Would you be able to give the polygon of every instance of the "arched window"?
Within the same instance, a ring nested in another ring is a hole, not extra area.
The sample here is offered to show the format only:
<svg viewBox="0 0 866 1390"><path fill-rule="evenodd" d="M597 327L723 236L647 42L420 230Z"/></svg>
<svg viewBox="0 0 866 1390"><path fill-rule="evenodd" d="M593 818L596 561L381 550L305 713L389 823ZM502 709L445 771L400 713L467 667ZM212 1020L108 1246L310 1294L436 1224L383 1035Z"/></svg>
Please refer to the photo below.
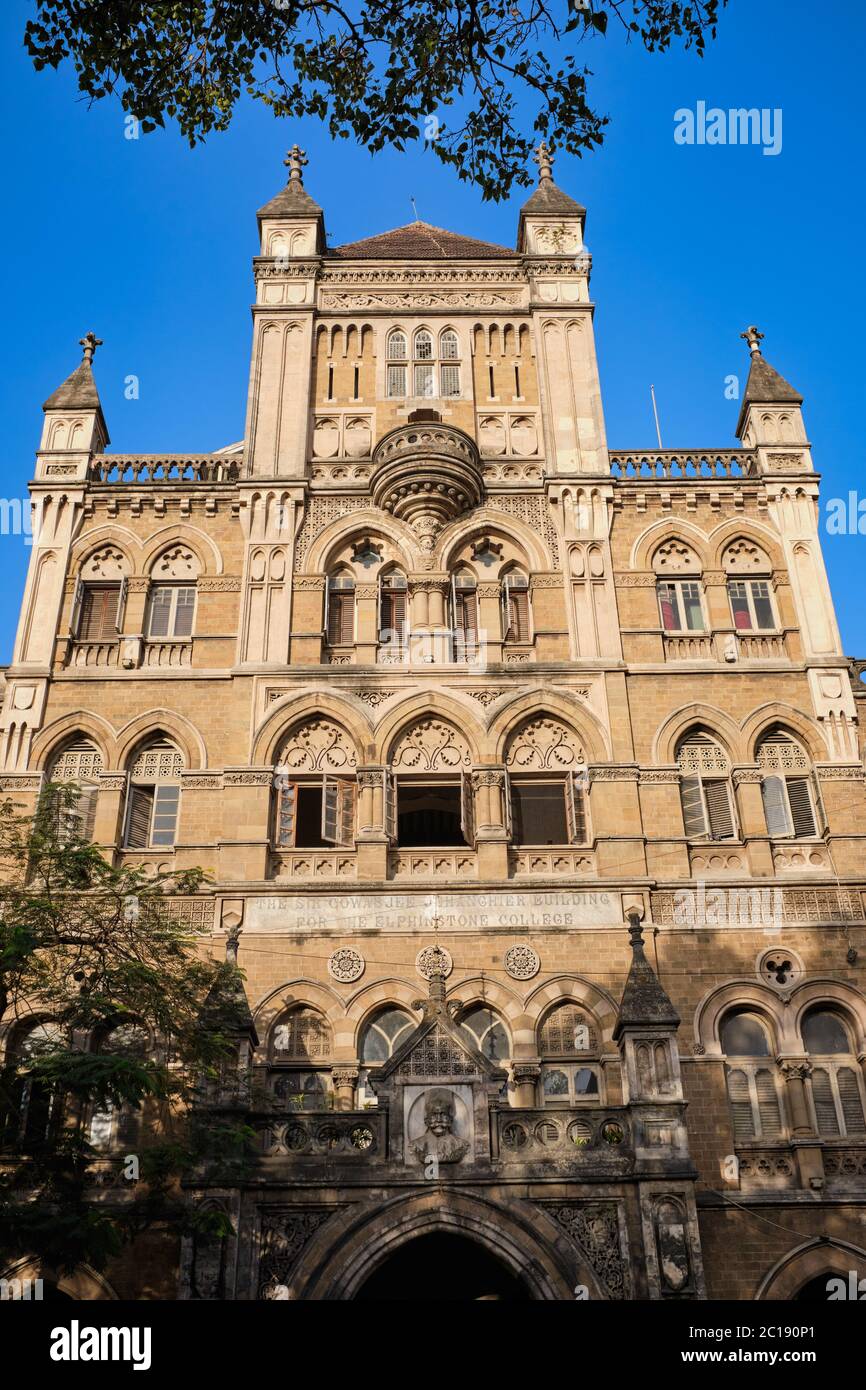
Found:
<svg viewBox="0 0 866 1390"><path fill-rule="evenodd" d="M866 1137L866 1120L864 1114L863 1084L859 1065L847 1026L837 1014L819 1006L809 1011L804 1017L801 1030L804 1049L809 1056L812 1068L808 1083L816 1131L823 1137L853 1137L859 1139Z"/></svg>
<svg viewBox="0 0 866 1390"><path fill-rule="evenodd" d="M720 1030L721 1047L727 1058L726 1077L728 1096L735 1142L748 1140L779 1138L782 1133L781 1112L774 1068L769 1064L770 1047L766 1030L758 1018L744 1011L730 1013L723 1021Z"/></svg>
<svg viewBox="0 0 866 1390"><path fill-rule="evenodd" d="M61 1103L59 1094L55 1087L30 1074L35 1062L69 1047L67 1036L61 1025L52 1021L43 1021L32 1025L17 1036L10 1048L0 1083L0 1144L5 1147L21 1147L25 1152L40 1148L56 1133L61 1118Z"/></svg>
<svg viewBox="0 0 866 1390"><path fill-rule="evenodd" d="M433 341L431 333L425 329L421 329L416 332L414 340L414 355L416 360L421 361L428 361L433 359Z"/></svg>
<svg viewBox="0 0 866 1390"><path fill-rule="evenodd" d="M600 1098L600 1070L597 1060L599 1047L597 1030L591 1017L577 1005L566 1002L554 1007L545 1017L539 1030L538 1045L541 1062L541 1104L559 1106L598 1102Z"/></svg>
<svg viewBox="0 0 866 1390"><path fill-rule="evenodd" d="M459 569L452 577L452 621L454 660L458 662L469 662L476 659L478 652L478 616L477 583L474 575L469 569Z"/></svg>
<svg viewBox="0 0 866 1390"><path fill-rule="evenodd" d="M584 751L573 730L554 718L541 714L523 722L509 739L506 755L505 798L507 831L517 846L585 844L590 841L588 794L588 775Z"/></svg>
<svg viewBox="0 0 866 1390"><path fill-rule="evenodd" d="M155 585L150 593L148 605L147 635L151 639L186 639L192 636L196 597L196 585L174 584Z"/></svg>
<svg viewBox="0 0 866 1390"><path fill-rule="evenodd" d="M281 744L275 770L275 811L274 842L278 849L303 849L353 845L354 840L357 760L355 749L343 728L325 718L311 718L300 723Z"/></svg>
<svg viewBox="0 0 866 1390"><path fill-rule="evenodd" d="M60 836L65 840L92 840L98 790L98 779L103 767L102 756L95 744L87 738L77 737L65 745L49 767L48 778L50 782L72 784L78 789L74 806L63 807L61 811Z"/></svg>
<svg viewBox="0 0 866 1390"><path fill-rule="evenodd" d="M506 643L528 643L531 639L529 588L528 575L517 569L508 571L502 578L502 626L503 638Z"/></svg>
<svg viewBox="0 0 866 1390"><path fill-rule="evenodd" d="M685 833L689 839L702 839L723 840L736 838L737 830L734 801L730 784L730 769L726 753L709 732L694 730L685 736L678 746L677 759L681 774L680 790Z"/></svg>
<svg viewBox="0 0 866 1390"><path fill-rule="evenodd" d="M89 1127L89 1141L95 1148L104 1150L131 1146L138 1142L141 1129L142 1109L128 1102L119 1106L108 1104L92 1110ZM100 1054L142 1061L147 1058L150 1048L150 1038L146 1028L134 1022L122 1022L104 1031L97 1041L95 1050Z"/></svg>
<svg viewBox="0 0 866 1390"><path fill-rule="evenodd" d="M440 397L445 398L459 397L460 391L459 341L456 332L451 329L446 329L440 334L439 345L440 365L439 369L440 381Z"/></svg>
<svg viewBox="0 0 866 1390"><path fill-rule="evenodd" d="M440 357L444 360L457 360L459 357L459 346L457 334L453 329L447 329L442 331L440 338Z"/></svg>
<svg viewBox="0 0 866 1390"><path fill-rule="evenodd" d="M328 644L332 646L352 645L355 639L355 580L349 572L341 571L329 577L327 588L325 626Z"/></svg>
<svg viewBox="0 0 866 1390"><path fill-rule="evenodd" d="M269 1042L270 1088L275 1097L293 1108L313 1110L326 1108L330 1087L330 1062L332 1047L331 1029L325 1017L317 1010L307 1006L300 1006L292 1009L272 1026Z"/></svg>
<svg viewBox="0 0 866 1390"><path fill-rule="evenodd" d="M392 570L381 575L379 583L379 642L382 654L395 660L402 659L405 654L408 629L408 589L406 576L400 571Z"/></svg>
<svg viewBox="0 0 866 1390"><path fill-rule="evenodd" d="M474 1005L460 1018L460 1028L466 1035L469 1042L494 1064L504 1067L508 1065L511 1055L511 1046L508 1034L498 1015L486 1005Z"/></svg>
<svg viewBox="0 0 866 1390"><path fill-rule="evenodd" d="M369 1086L367 1079L371 1069L382 1065L402 1046L417 1025L416 1020L405 1010L395 1005L387 1005L365 1024L360 1037L359 1050L361 1067L358 1086L359 1106L363 1108L378 1104L376 1096Z"/></svg>
<svg viewBox="0 0 866 1390"><path fill-rule="evenodd" d="M184 766L183 756L176 746L160 734L140 745L130 766L125 823L124 843L127 848L136 849L171 847L176 841L179 810L180 776Z"/></svg>
<svg viewBox="0 0 866 1390"><path fill-rule="evenodd" d="M394 330L388 335L387 344L387 370L386 393L387 397L391 398L395 397L400 398L405 397L407 392L407 342L405 333L400 330Z"/></svg>
<svg viewBox="0 0 866 1390"><path fill-rule="evenodd" d="M808 756L799 742L783 727L775 727L762 736L757 749L757 760L762 773L762 794L768 835L772 838L813 838L822 832L826 824L819 787Z"/></svg>

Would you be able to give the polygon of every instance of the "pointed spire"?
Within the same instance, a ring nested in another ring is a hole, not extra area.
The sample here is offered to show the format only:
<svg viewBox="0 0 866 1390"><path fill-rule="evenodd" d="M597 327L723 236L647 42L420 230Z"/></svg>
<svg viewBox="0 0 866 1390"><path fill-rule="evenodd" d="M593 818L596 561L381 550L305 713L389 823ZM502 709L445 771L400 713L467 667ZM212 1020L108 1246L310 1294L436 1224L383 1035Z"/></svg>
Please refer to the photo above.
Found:
<svg viewBox="0 0 866 1390"><path fill-rule="evenodd" d="M272 199L257 211L259 220L266 218L305 217L322 217L322 209L307 192L303 183L303 169L309 163L306 154L296 143L288 152L283 162L290 172L286 186Z"/></svg>
<svg viewBox="0 0 866 1390"><path fill-rule="evenodd" d="M629 914L629 932L632 951L632 962L626 982L614 1031L614 1038L618 1039L625 1028L633 1026L639 1027L652 1026L676 1029L680 1022L680 1018L645 955L641 923L637 914Z"/></svg>
<svg viewBox="0 0 866 1390"><path fill-rule="evenodd" d="M536 217L578 218L582 229L585 223L586 209L567 194L554 182L552 169L554 157L546 142L542 141L536 149L532 159L538 164L539 178L537 187L520 209L517 245L518 252L527 251L527 218Z"/></svg>
<svg viewBox="0 0 866 1390"><path fill-rule="evenodd" d="M553 181L552 168L554 157L546 144L543 140L538 146L533 156L534 161L539 165L539 185Z"/></svg>
<svg viewBox="0 0 866 1390"><path fill-rule="evenodd" d="M763 355L760 345L765 336L752 324L739 336L748 342L750 353L750 370L745 390L743 394L736 432L737 436L741 438L748 407L752 404L765 404L784 403L801 406L804 400L797 390L774 369Z"/></svg>
<svg viewBox="0 0 866 1390"><path fill-rule="evenodd" d="M52 394L43 404L43 410L74 410L81 409L101 411L101 404L92 371L92 362L97 347L101 346L103 341L91 331L79 340L83 350L81 362L71 374Z"/></svg>

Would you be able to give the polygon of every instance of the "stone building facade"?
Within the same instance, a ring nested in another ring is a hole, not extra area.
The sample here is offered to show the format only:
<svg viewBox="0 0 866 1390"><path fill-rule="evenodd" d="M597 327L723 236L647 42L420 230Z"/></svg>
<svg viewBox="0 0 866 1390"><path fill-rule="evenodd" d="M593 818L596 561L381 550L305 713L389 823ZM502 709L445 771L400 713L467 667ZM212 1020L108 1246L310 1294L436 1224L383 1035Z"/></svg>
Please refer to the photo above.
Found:
<svg viewBox="0 0 866 1390"><path fill-rule="evenodd" d="M248 1105L259 1154L250 1183L189 1192L232 1216L234 1238L196 1247L155 1231L100 1281L83 1271L71 1288L83 1296L330 1299L405 1297L570 1299L797 1298L837 1272L866 1275L866 807L856 671L843 652L817 535L818 485L798 394L766 361L754 328L735 447L672 452L608 451L595 349L584 209L558 188L542 147L539 184L521 210L515 250L418 223L332 249L294 149L287 186L260 211L248 409L243 442L209 455L112 455L86 337L82 363L48 401L32 492L39 522L0 723L2 787L27 805L45 778L77 780L87 830L119 862L208 870L212 885L178 907L215 952L238 951L247 985L237 1025L257 1082ZM28 1020L7 1022L6 1047L24 1046Z"/></svg>

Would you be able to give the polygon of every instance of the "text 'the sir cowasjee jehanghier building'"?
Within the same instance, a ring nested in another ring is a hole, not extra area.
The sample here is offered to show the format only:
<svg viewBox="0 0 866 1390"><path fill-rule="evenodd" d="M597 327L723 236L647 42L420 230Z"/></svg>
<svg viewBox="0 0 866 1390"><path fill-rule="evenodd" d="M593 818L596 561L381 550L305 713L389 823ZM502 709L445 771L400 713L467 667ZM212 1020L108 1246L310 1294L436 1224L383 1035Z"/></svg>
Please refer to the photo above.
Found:
<svg viewBox="0 0 866 1390"><path fill-rule="evenodd" d="M2 789L28 804L46 779L78 781L93 839L120 862L209 869L214 885L177 908L244 967L248 1005L238 1005L238 1048L255 1070L248 1117L260 1152L249 1183L188 1191L229 1214L237 1236L198 1244L156 1231L98 1279L84 1271L68 1285L79 1296L302 1300L419 1297L627 1300L796 1298L866 1265L866 871L866 815L855 666L843 654L817 533L818 489L798 392L766 361L754 328L735 447L662 452L608 451L595 349L584 209L557 187L542 147L539 184L520 212L515 250L419 222L332 249L294 149L287 186L260 210L248 410L243 442L212 454L113 455L92 371L93 335L76 370L48 399L32 491L40 519L2 711ZM107 1158L123 1149L122 1127L101 1124ZM7 1026L6 1049L27 1047L27 1025Z"/></svg>

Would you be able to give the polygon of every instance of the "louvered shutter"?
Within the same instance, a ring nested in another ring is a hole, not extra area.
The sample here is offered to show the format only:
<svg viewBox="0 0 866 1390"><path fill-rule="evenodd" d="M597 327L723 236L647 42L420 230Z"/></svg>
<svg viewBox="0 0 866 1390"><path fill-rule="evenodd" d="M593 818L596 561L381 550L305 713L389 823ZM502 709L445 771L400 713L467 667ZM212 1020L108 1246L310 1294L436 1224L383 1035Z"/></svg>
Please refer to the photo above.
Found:
<svg viewBox="0 0 866 1390"><path fill-rule="evenodd" d="M728 1098L731 1112L734 1142L756 1138L752 1103L748 1079L745 1073L739 1070L728 1071L727 1080Z"/></svg>
<svg viewBox="0 0 866 1390"><path fill-rule="evenodd" d="M706 815L700 777L686 776L681 779L680 790L685 833L687 838L695 838L705 836L707 832L707 826Z"/></svg>
<svg viewBox="0 0 866 1390"><path fill-rule="evenodd" d="M382 774L383 782L383 811L384 827L386 834L393 844L397 842L397 790L395 780L392 774L385 769Z"/></svg>
<svg viewBox="0 0 866 1390"><path fill-rule="evenodd" d="M289 848L293 846L295 841L296 811L297 801L297 783L286 780L281 780L278 794L276 836L277 845L282 848Z"/></svg>
<svg viewBox="0 0 866 1390"><path fill-rule="evenodd" d="M126 842L129 848L143 849L149 847L151 822L154 799L154 787L134 786L130 787Z"/></svg>
<svg viewBox="0 0 866 1390"><path fill-rule="evenodd" d="M332 645L338 644L340 640L341 622L341 605L342 595L336 592L328 591L327 621L327 634L328 642Z"/></svg>
<svg viewBox="0 0 866 1390"><path fill-rule="evenodd" d="M509 839L513 839L513 816L512 791L509 772L505 768L504 775L503 794L504 804L503 808L505 829Z"/></svg>
<svg viewBox="0 0 866 1390"><path fill-rule="evenodd" d="M813 803L817 825L817 834L823 834L826 830L828 824L819 782L816 772L810 773L810 782L813 798Z"/></svg>
<svg viewBox="0 0 866 1390"><path fill-rule="evenodd" d="M128 588L128 579L124 577L119 586L117 592L117 599L114 617L114 624L115 632L119 633L122 632L125 613L126 603Z"/></svg>
<svg viewBox="0 0 866 1390"><path fill-rule="evenodd" d="M846 1132L847 1136L861 1136L866 1134L866 1123L857 1075L853 1069L848 1067L840 1067L837 1072L837 1080L839 1095Z"/></svg>
<svg viewBox="0 0 866 1390"><path fill-rule="evenodd" d="M703 782L711 837L716 840L730 839L734 837L734 825L728 783L722 779Z"/></svg>
<svg viewBox="0 0 866 1390"><path fill-rule="evenodd" d="M343 846L351 846L354 842L356 796L357 782L353 779L342 779L339 813L339 843Z"/></svg>
<svg viewBox="0 0 866 1390"><path fill-rule="evenodd" d="M756 1072L755 1080L762 1139L780 1137L782 1130L779 1100L772 1072L767 1069L761 1069Z"/></svg>
<svg viewBox="0 0 866 1390"><path fill-rule="evenodd" d="M571 773L566 775L565 792L568 824L570 843L577 844L585 844L586 836L586 822L585 805L579 780L583 774L577 773Z"/></svg>
<svg viewBox="0 0 866 1390"><path fill-rule="evenodd" d="M823 1068L814 1068L811 1079L813 1099L818 1131L821 1136L829 1137L838 1136L840 1132L835 1102L829 1073Z"/></svg>
<svg viewBox="0 0 866 1390"><path fill-rule="evenodd" d="M772 838L786 837L791 834L791 828L783 779L777 776L765 776L761 784L762 796L768 835Z"/></svg>
<svg viewBox="0 0 866 1390"><path fill-rule="evenodd" d="M816 824L810 792L810 779L806 777L787 778L787 789L795 838L810 838L816 836Z"/></svg>
<svg viewBox="0 0 866 1390"><path fill-rule="evenodd" d="M78 637L81 621L82 602L84 593L84 585L79 577L76 581L70 617L70 635L74 637Z"/></svg>
<svg viewBox="0 0 866 1390"><path fill-rule="evenodd" d="M323 780L321 831L322 838L328 842L340 846L352 844L354 831L355 782L351 779L341 778L326 774Z"/></svg>
<svg viewBox="0 0 866 1390"><path fill-rule="evenodd" d="M467 844L471 846L475 844L475 830L474 797L471 774L462 771L461 776L461 829Z"/></svg>
<svg viewBox="0 0 866 1390"><path fill-rule="evenodd" d="M339 782L337 778L326 774L323 780L323 787L321 811L321 835L324 840L336 844L338 839L338 818Z"/></svg>
<svg viewBox="0 0 866 1390"><path fill-rule="evenodd" d="M192 635L196 590L191 588L178 588L175 613L174 636L179 637L187 637Z"/></svg>
<svg viewBox="0 0 866 1390"><path fill-rule="evenodd" d="M76 837L86 841L92 841L95 818L97 790L96 786L84 786L77 797L73 813L74 819L74 833Z"/></svg>

